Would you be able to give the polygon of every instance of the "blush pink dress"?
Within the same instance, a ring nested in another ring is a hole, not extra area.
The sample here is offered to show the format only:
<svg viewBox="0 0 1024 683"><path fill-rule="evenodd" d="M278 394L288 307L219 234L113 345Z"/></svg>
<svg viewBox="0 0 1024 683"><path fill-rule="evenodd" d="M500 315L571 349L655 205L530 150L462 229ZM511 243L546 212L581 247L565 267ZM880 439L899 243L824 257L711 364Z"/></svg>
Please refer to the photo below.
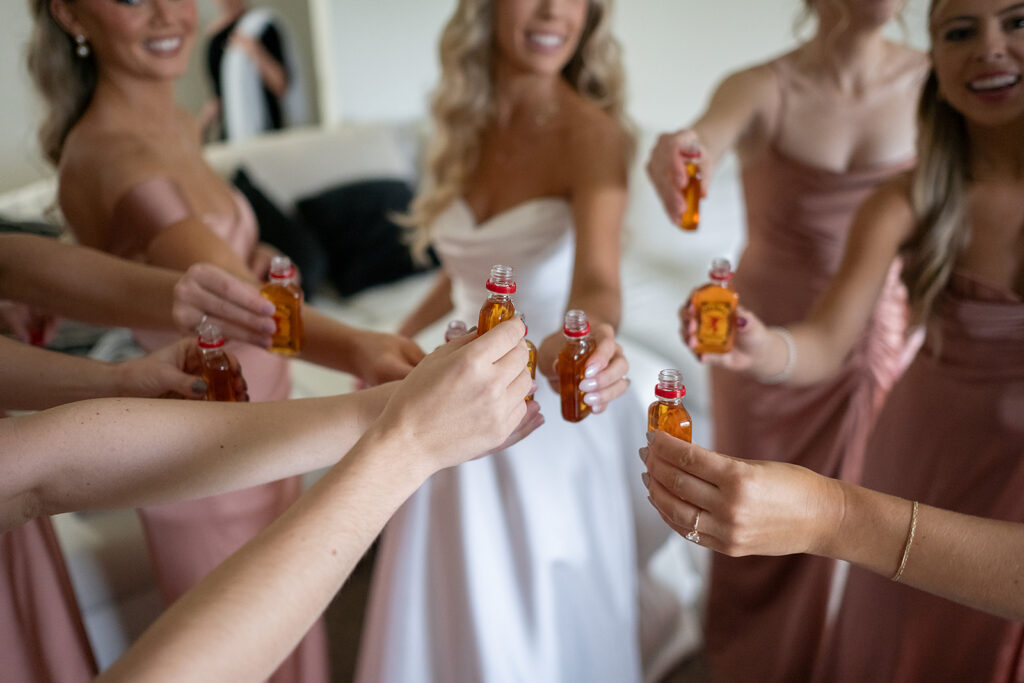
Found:
<svg viewBox="0 0 1024 683"><path fill-rule="evenodd" d="M817 385L796 388L762 384L747 376L720 369L711 369L715 449L731 456L792 462L831 477L857 481L866 440L885 394L904 366L906 317L905 294L894 265L871 322L834 379ZM786 325L803 319L838 269L854 213L876 186L910 167L909 163L837 173L809 166L783 155L771 144L762 157L742 168L747 222L747 245L738 264L733 284L742 305L756 313L767 325ZM796 681L809 679L825 628L835 561L806 555L734 558L713 554L705 624L706 655L715 681ZM787 66L774 62L784 94Z"/></svg>
<svg viewBox="0 0 1024 683"><path fill-rule="evenodd" d="M155 571L165 603L172 603L226 558L273 521L300 496L300 478L293 477L264 485L194 501L146 507L139 510ZM162 229L193 215L178 186L167 178L156 178L136 185L117 203L112 220L107 251L129 258L140 258L150 240ZM286 400L290 392L290 377L287 359L250 345L230 342L227 347L239 359L252 401ZM317 683L328 680L326 633L322 620L318 622L271 679L276 683ZM204 215L201 220L241 258L247 262L258 240L258 226L251 208L241 195L235 191L233 215ZM179 335L136 330L136 338L145 349L152 350L173 342Z"/></svg>
<svg viewBox="0 0 1024 683"><path fill-rule="evenodd" d="M890 394L867 448L862 480L865 486L911 500L972 515L1024 523L1024 302L1016 294L987 284L963 272L956 272L934 311L924 347ZM835 627L817 679L830 682L881 681L896 683L923 681L1024 682L1024 624L988 615L854 567L851 571Z"/></svg>
<svg viewBox="0 0 1024 683"><path fill-rule="evenodd" d="M28 683L81 683L92 679L98 672L57 539L49 517L41 517L0 535L0 679Z"/></svg>

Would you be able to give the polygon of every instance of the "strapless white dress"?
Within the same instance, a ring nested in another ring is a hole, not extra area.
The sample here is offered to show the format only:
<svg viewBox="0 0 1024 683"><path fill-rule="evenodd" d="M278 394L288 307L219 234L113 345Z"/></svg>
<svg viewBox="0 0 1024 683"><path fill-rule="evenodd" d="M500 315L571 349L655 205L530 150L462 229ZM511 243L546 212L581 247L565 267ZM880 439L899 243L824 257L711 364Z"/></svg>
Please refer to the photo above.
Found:
<svg viewBox="0 0 1024 683"><path fill-rule="evenodd" d="M362 683L403 682L628 683L641 680L637 630L637 574L633 519L627 484L646 425L643 406L633 391L612 403L604 412L574 424L562 421L557 394L543 380L536 395L547 422L523 441L498 454L437 473L400 509L385 531L376 566L357 676ZM567 303L574 256L574 228L569 204L559 197L530 200L477 225L466 202L456 201L437 219L435 247L452 282L453 316L475 325L490 267L497 263L512 265L517 283L516 309L526 314L532 340L537 342L558 329Z"/></svg>

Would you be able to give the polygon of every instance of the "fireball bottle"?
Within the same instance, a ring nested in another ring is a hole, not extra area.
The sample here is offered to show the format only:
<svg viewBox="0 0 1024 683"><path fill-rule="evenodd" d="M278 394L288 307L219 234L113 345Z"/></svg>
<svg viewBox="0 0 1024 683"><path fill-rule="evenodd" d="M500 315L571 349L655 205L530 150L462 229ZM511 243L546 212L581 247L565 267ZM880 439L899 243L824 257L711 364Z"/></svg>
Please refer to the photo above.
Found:
<svg viewBox="0 0 1024 683"><path fill-rule="evenodd" d="M590 334L590 325L586 315L582 310L571 310L565 313L563 331L566 342L559 354L557 361L557 370L559 377L562 415L565 420L572 422L579 422L591 413L591 407L583 401L584 393L578 386L584 378L587 362L597 346Z"/></svg>
<svg viewBox="0 0 1024 683"><path fill-rule="evenodd" d="M489 278L485 286L489 294L487 299L480 310L476 336L482 335L500 323L513 318L515 314L515 310L512 296L516 291L516 284L512 279L512 266L494 265L491 269Z"/></svg>
<svg viewBox="0 0 1024 683"><path fill-rule="evenodd" d="M285 355L297 355L302 349L304 342L304 332L301 314L304 295L295 280L295 269L288 256L274 256L271 262L269 282L262 287L261 294L275 305L274 319L276 327L272 337L271 351Z"/></svg>
<svg viewBox="0 0 1024 683"><path fill-rule="evenodd" d="M199 326L197 343L201 354L201 374L207 386L206 399L210 401L220 401L233 402L241 400L235 389L236 374L231 367L223 348L225 341L219 328L209 321L205 321Z"/></svg>
<svg viewBox="0 0 1024 683"><path fill-rule="evenodd" d="M711 281L696 290L693 294L691 300L697 323L695 352L699 354L716 353L727 353L732 349L735 333L738 296L729 283L733 275L730 263L725 257L713 260L709 274Z"/></svg>
<svg viewBox="0 0 1024 683"><path fill-rule="evenodd" d="M679 439L690 442L692 434L691 416L683 405L682 399L686 394L686 389L682 382L682 375L678 369L664 369L659 374L659 380L655 388L656 400L650 404L648 411L648 430L662 431Z"/></svg>
<svg viewBox="0 0 1024 683"><path fill-rule="evenodd" d="M687 180L687 185L682 191L686 206L680 220L680 228L689 231L695 231L698 227L700 219L700 207L702 181L701 152L697 146L688 146L682 150Z"/></svg>

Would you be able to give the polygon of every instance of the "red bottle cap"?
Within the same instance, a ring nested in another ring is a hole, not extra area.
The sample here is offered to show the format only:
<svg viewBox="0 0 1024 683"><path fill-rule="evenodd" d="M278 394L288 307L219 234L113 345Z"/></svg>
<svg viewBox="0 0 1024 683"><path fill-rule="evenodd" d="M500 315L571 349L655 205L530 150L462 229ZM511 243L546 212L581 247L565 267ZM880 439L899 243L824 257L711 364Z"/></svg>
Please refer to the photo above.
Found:
<svg viewBox="0 0 1024 683"><path fill-rule="evenodd" d="M496 284L492 281L488 280L485 286L487 290L497 293L506 294L511 294L516 292L516 282L513 281L510 285L504 285Z"/></svg>
<svg viewBox="0 0 1024 683"><path fill-rule="evenodd" d="M655 395L661 398L673 399L685 397L686 393L685 386L675 390L664 389L659 385L655 385Z"/></svg>

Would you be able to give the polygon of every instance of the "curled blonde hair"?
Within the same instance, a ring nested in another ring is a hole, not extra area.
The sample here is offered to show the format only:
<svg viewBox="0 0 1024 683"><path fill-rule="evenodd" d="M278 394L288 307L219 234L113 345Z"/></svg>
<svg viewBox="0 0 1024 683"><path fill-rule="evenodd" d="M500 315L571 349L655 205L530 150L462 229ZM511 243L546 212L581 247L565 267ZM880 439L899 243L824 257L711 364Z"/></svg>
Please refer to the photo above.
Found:
<svg viewBox="0 0 1024 683"><path fill-rule="evenodd" d="M918 161L912 175L911 202L917 221L913 234L906 242L902 278L908 290L913 324L922 324L928 319L938 295L948 283L959 254L966 246L970 237L970 227L964 209L966 188L969 180L969 154L966 126L963 116L940 97L937 77L932 69L922 91L918 115Z"/></svg>
<svg viewBox="0 0 1024 683"><path fill-rule="evenodd" d="M87 109L96 87L97 70L93 53L83 57L77 56L75 41L58 23L51 13L49 0L29 0L29 9L33 19L34 26L27 54L29 72L47 107L46 117L39 129L39 141L45 157L55 165L59 162L65 141L70 131Z"/></svg>
<svg viewBox="0 0 1024 683"><path fill-rule="evenodd" d="M460 0L454 13L443 30L440 41L441 79L432 97L433 138L427 156L425 179L403 223L416 228L413 244L415 253L422 255L429 243L431 226L442 211L463 193L466 184L478 164L482 135L495 113L492 75L494 62L494 0ZM588 0L587 18L576 51L562 71L562 77L574 90L613 117L632 138L632 128L625 114L625 77L619 43L611 34L610 19L612 0Z"/></svg>

